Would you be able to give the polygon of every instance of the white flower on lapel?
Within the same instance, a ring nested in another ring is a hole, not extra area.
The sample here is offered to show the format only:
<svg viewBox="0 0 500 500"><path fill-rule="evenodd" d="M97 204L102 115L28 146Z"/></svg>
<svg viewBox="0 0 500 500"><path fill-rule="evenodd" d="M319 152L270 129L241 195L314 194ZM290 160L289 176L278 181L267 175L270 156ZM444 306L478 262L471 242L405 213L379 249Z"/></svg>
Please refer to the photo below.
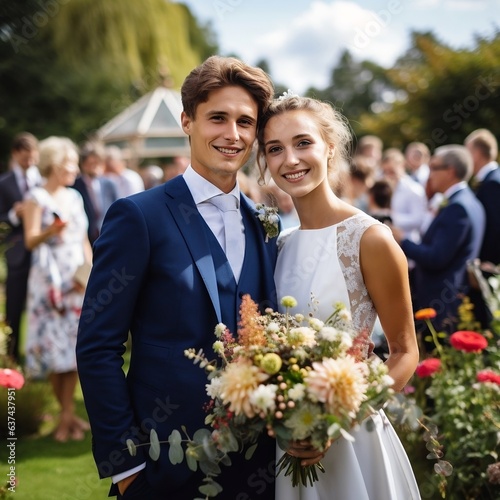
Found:
<svg viewBox="0 0 500 500"><path fill-rule="evenodd" d="M277 237L279 233L279 224L278 207L270 207L260 203L256 204L257 216L263 225L264 229L266 233L266 243L270 237L271 238Z"/></svg>

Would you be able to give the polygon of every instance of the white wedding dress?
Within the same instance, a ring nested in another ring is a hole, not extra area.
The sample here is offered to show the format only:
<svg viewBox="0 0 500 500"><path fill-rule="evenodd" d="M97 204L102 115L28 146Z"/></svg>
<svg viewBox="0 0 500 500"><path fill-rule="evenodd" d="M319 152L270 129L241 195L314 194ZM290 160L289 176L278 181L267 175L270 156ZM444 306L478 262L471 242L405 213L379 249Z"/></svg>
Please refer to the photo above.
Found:
<svg viewBox="0 0 500 500"><path fill-rule="evenodd" d="M335 225L315 230L291 229L281 234L279 241L279 254L275 274L278 300L287 295L293 296L298 302L298 306L290 312L307 315L311 311L315 317L325 320L331 313L334 302L341 302L350 309L356 331L367 328L371 331L377 316L362 277L359 260L359 249L361 237L367 228L379 222L361 212ZM325 469L325 473L318 472L319 480L312 486L292 487L290 476L286 477L281 473L276 479L276 500L411 500L420 499L418 487L406 453L395 431L384 413L380 411L369 419L374 423L369 431L365 422L351 432L356 441L351 442L341 438L336 440L321 461ZM283 455L283 451L277 448L277 460Z"/></svg>

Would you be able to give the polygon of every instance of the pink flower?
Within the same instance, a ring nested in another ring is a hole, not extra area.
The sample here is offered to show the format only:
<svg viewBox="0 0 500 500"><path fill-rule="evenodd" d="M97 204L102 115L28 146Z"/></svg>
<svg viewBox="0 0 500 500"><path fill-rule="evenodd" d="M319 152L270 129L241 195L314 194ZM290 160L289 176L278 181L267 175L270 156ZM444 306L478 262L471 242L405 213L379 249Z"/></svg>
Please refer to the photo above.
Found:
<svg viewBox="0 0 500 500"><path fill-rule="evenodd" d="M491 370L485 369L487 370L482 370L478 372L476 376L476 380L479 382L490 382L495 384L500 385L500 374L495 373Z"/></svg>
<svg viewBox="0 0 500 500"><path fill-rule="evenodd" d="M466 352L475 352L479 353L488 346L488 342L486 338L482 335L476 332L472 331L457 331L450 336L450 343L455 349L460 350Z"/></svg>
<svg viewBox="0 0 500 500"><path fill-rule="evenodd" d="M16 370L7 368L0 368L0 386L8 388L21 389L23 386L25 381L22 374Z"/></svg>
<svg viewBox="0 0 500 500"><path fill-rule="evenodd" d="M429 358L422 361L416 368L415 372L418 377L423 378L428 377L439 371L441 367L441 363L440 359L436 358Z"/></svg>

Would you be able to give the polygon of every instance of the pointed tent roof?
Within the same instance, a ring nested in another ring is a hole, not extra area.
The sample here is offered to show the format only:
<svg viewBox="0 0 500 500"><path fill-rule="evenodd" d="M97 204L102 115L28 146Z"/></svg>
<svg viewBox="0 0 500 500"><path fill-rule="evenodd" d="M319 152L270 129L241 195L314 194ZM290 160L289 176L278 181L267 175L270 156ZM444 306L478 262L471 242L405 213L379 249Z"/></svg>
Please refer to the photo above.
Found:
<svg viewBox="0 0 500 500"><path fill-rule="evenodd" d="M123 149L124 157L136 161L143 158L150 158L180 156L190 156L188 136L182 131L181 120L182 105L180 93L160 85L159 87L145 95L99 129L97 133L100 140L107 145L116 145Z"/></svg>

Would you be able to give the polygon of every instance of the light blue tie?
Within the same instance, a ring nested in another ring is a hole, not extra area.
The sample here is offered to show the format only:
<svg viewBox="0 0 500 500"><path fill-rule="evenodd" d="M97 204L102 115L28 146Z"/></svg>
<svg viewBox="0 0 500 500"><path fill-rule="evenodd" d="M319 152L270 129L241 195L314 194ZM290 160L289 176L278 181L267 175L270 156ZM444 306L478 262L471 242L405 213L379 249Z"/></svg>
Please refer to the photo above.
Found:
<svg viewBox="0 0 500 500"><path fill-rule="evenodd" d="M234 195L228 194L219 194L208 201L218 208L222 214L224 226L225 244L224 250L227 258L232 269L236 282L238 282L240 276L244 258L244 235L242 231L241 216L238 207L238 200Z"/></svg>

